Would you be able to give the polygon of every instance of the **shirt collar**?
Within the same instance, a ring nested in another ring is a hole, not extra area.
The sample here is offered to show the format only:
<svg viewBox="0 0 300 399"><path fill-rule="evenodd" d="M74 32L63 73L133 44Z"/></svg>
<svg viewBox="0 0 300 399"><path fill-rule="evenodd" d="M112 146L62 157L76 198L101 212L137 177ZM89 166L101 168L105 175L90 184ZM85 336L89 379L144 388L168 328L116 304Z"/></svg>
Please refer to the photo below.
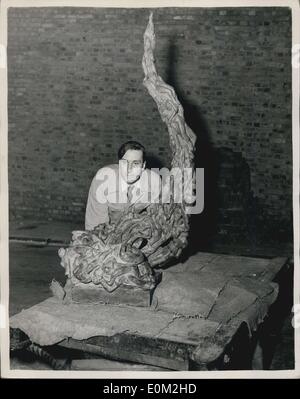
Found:
<svg viewBox="0 0 300 399"><path fill-rule="evenodd" d="M129 186L134 186L132 187L142 189L141 181L142 181L143 176L145 172L145 170L143 170L141 175L140 177L135 183L129 184L124 180L121 174L120 175L119 183L120 185L120 190L123 192L127 192Z"/></svg>

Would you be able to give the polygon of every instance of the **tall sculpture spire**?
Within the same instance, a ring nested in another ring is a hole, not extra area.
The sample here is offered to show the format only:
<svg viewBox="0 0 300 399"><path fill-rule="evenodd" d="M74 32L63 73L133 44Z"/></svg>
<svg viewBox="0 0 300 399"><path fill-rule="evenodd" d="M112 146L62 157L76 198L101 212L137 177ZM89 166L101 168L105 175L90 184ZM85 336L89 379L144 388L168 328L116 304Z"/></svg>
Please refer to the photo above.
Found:
<svg viewBox="0 0 300 399"><path fill-rule="evenodd" d="M169 135L169 139L172 156L172 160L171 165L174 170L178 169L178 173L183 173L184 169L194 169L194 153L196 137L194 133L186 123L184 117L184 110L177 97L173 87L164 82L162 78L157 73L155 65L154 51L155 47L155 37L153 21L153 13L151 13L149 19L148 25L144 34L144 52L142 64L145 76L143 84L147 89L149 93L156 103L161 117L163 121L167 126ZM189 188L195 184L195 176L193 172L190 182L185 182L187 190L184 192L183 199L189 196Z"/></svg>

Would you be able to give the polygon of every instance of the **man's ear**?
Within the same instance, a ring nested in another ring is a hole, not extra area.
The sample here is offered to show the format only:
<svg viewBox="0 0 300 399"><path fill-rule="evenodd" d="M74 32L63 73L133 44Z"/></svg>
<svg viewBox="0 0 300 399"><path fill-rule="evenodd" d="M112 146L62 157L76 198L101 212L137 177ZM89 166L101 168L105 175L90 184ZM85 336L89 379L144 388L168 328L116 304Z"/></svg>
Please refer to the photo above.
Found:
<svg viewBox="0 0 300 399"><path fill-rule="evenodd" d="M146 161L144 161L143 164L142 168L145 169L146 165Z"/></svg>

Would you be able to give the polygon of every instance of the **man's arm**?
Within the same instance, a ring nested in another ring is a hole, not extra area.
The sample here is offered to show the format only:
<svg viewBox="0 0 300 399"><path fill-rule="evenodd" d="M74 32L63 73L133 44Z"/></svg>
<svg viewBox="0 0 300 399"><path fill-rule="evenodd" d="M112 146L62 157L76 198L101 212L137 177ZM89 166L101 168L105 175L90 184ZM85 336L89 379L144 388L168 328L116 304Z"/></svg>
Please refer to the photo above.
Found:
<svg viewBox="0 0 300 399"><path fill-rule="evenodd" d="M99 180L96 175L93 180L90 187L87 203L85 217L85 230L91 230L100 224L105 223L109 221L108 208L107 201L105 201L104 195L101 195L102 191L101 183L104 181Z"/></svg>

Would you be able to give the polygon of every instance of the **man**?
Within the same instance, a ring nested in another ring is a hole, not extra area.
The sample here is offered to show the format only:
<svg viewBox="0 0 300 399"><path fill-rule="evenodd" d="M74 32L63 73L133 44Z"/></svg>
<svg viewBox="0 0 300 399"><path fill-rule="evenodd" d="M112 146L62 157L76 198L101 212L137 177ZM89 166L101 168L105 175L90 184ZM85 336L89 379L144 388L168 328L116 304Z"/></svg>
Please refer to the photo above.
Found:
<svg viewBox="0 0 300 399"><path fill-rule="evenodd" d="M139 143L135 141L128 141L121 146L118 152L119 164L113 164L103 168L99 169L92 181L89 192L87 203L85 219L85 230L93 230L97 225L111 221L116 222L121 217L123 212L131 206L141 210L148 206L152 202L159 202L161 187L160 176L156 173L146 168L145 157L145 148Z"/></svg>

